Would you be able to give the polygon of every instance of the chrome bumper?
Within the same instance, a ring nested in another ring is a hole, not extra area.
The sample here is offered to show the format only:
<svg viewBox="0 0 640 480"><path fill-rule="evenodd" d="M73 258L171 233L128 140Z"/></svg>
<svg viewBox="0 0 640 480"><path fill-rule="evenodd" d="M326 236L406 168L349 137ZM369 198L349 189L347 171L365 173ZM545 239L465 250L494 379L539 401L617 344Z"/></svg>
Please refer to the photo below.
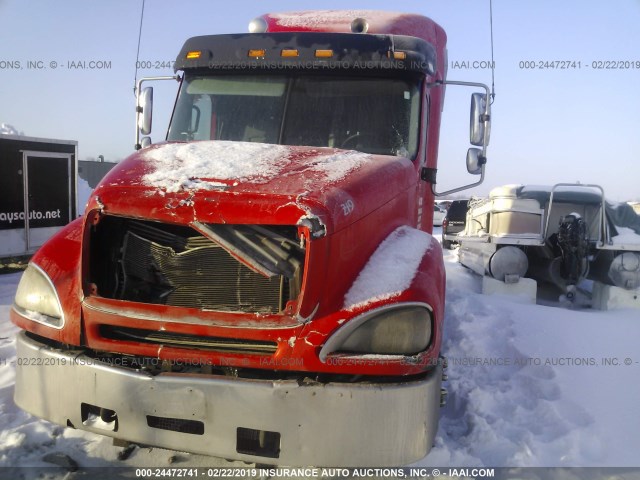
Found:
<svg viewBox="0 0 640 480"><path fill-rule="evenodd" d="M155 376L93 361L88 357L55 350L28 337L22 331L17 338L17 357L15 403L28 412L49 421L137 443L249 462L293 466L394 466L407 464L423 458L432 446L439 418L442 370L439 365L426 379L404 383L382 384L330 384L300 385L295 381L254 380L208 375L162 374Z"/></svg>

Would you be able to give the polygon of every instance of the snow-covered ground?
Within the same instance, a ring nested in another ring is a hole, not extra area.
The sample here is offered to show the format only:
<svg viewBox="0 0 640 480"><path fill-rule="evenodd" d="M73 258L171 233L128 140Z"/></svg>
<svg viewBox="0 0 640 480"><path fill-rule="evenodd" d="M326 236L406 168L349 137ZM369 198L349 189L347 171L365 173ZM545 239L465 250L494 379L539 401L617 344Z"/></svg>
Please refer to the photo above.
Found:
<svg viewBox="0 0 640 480"><path fill-rule="evenodd" d="M631 310L606 311L576 310L548 306L520 304L509 298L482 296L480 292L480 279L459 265L455 251L444 251L447 270L447 300L444 351L449 360L448 403L443 410L435 447L419 464L427 466L637 466L640 443L640 416L637 411L640 394L640 348L640 312ZM117 460L122 448L114 447L108 438L53 425L22 412L13 402L15 349L13 338L17 330L8 320L9 310L21 273L0 275L0 467L30 466L43 467L50 465L43 460L47 454L64 454L81 466L234 466L225 460L158 449L138 448L125 460Z"/></svg>
<svg viewBox="0 0 640 480"><path fill-rule="evenodd" d="M448 403L443 410L435 449L420 463L425 465L490 466L636 466L640 463L637 452L640 445L640 416L637 411L640 394L640 351L637 340L640 336L640 313L636 310L599 311L591 310L574 310L553 306L519 304L510 298L480 295L480 278L459 265L456 251L445 251L448 279L444 352L449 361Z"/></svg>

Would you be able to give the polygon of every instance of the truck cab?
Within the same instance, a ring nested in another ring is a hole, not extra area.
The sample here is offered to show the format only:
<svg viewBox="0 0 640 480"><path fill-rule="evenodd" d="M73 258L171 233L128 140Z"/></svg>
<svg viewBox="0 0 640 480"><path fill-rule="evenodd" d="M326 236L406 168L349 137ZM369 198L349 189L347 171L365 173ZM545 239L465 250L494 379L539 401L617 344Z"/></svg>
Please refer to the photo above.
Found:
<svg viewBox="0 0 640 480"><path fill-rule="evenodd" d="M446 72L445 33L434 21L418 15L360 12L320 11L265 15L253 21L248 34L198 36L187 40L176 60L180 86L166 141L155 145L139 137L151 131L152 90L139 88L136 141L139 150L110 171L94 191L83 215L37 251L19 286L10 318L22 329L17 341L18 357L34 360L17 366L15 401L24 410L53 422L132 442L264 464L335 466L384 466L408 464L426 456L433 443L443 396L441 347L444 309L445 274L440 244L431 236L439 128ZM468 171L483 175L489 121L488 104L476 96L472 109L477 146L467 156Z"/></svg>

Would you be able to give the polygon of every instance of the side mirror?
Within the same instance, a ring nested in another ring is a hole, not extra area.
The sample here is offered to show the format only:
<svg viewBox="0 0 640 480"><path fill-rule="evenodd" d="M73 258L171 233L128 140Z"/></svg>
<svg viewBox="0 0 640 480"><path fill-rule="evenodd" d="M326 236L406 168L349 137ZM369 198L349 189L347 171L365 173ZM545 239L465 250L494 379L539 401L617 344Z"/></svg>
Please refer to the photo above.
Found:
<svg viewBox="0 0 640 480"><path fill-rule="evenodd" d="M153 98L153 87L147 87L142 90L142 84L147 81L170 80L176 80L180 81L182 77L176 76L162 76L158 77L151 77L138 80L135 90L136 94L136 101L135 136L135 141L134 148L138 150L151 144L151 138L140 139L141 134L147 135L151 134L152 124Z"/></svg>
<svg viewBox="0 0 640 480"><path fill-rule="evenodd" d="M421 174L422 180L430 182L432 193L436 196L444 196L474 187L483 183L485 175L486 154L489 141L491 116L490 111L491 105L489 101L491 92L488 86L480 83L448 80L428 85L432 87L442 87L446 85L457 85L465 87L475 87L483 89L485 93L473 93L471 97L470 116L470 143L481 148L469 148L467 152L466 163L468 173L472 175L479 175L479 179L472 183L441 192L436 191L436 169L423 167Z"/></svg>
<svg viewBox="0 0 640 480"><path fill-rule="evenodd" d="M478 93L473 93L471 97L470 120L470 144L477 146L483 146L488 145L490 133L490 118L489 107L486 94Z"/></svg>
<svg viewBox="0 0 640 480"><path fill-rule="evenodd" d="M486 162L486 158L482 154L482 150L475 148L469 148L467 153L466 160L467 170L469 174L476 175L480 175L482 172L482 167Z"/></svg>
<svg viewBox="0 0 640 480"><path fill-rule="evenodd" d="M153 87L147 87L143 89L138 101L138 128L143 135L147 135L151 133L152 125L153 95Z"/></svg>

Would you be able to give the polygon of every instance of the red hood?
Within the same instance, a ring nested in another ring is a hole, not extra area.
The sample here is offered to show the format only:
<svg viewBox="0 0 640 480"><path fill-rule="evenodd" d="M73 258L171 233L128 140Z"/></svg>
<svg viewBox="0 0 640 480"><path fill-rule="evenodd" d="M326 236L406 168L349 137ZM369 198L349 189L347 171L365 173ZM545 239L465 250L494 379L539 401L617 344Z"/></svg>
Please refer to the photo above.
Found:
<svg viewBox="0 0 640 480"><path fill-rule="evenodd" d="M95 190L88 208L102 205L107 213L186 224L196 220L205 223L231 223L298 224L303 216L316 216L330 233L341 229L386 203L416 180L413 163L406 158L366 154L330 148L287 146L221 141L203 141L187 143L167 143L155 145L132 155L113 168Z"/></svg>

